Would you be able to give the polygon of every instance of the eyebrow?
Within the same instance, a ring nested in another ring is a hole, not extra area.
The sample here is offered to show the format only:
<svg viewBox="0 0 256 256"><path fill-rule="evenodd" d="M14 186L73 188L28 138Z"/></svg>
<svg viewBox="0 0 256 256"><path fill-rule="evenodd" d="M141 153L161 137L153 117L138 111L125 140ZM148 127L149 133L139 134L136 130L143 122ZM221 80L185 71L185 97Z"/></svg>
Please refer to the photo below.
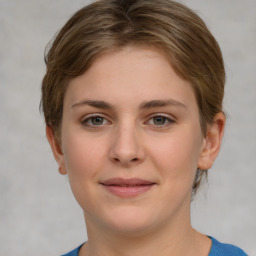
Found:
<svg viewBox="0 0 256 256"><path fill-rule="evenodd" d="M154 100L142 102L139 107L139 109L148 109L158 107L172 106L176 106L186 108L186 105L178 101L172 99L168 99L166 100ZM96 108L103 109L113 109L113 105L104 101L98 100L82 100L82 101L75 103L72 105L72 109L74 107L84 106L82 105L88 105Z"/></svg>
<svg viewBox="0 0 256 256"><path fill-rule="evenodd" d="M186 105L178 101L172 99L169 99L165 100L153 100L141 103L139 108L142 109L148 109L158 107L172 106L176 106L180 107L187 108Z"/></svg>
<svg viewBox="0 0 256 256"><path fill-rule="evenodd" d="M98 100L83 100L79 102L72 105L72 109L74 107L76 107L84 105L88 105L96 108L105 109L110 109L114 107L110 104L104 101Z"/></svg>

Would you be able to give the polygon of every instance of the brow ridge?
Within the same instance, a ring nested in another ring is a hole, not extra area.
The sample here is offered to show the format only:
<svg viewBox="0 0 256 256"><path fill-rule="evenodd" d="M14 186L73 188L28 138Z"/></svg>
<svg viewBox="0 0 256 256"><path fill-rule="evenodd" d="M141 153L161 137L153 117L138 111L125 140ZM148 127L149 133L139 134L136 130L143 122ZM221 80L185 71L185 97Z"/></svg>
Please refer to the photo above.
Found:
<svg viewBox="0 0 256 256"><path fill-rule="evenodd" d="M183 107L186 108L186 107L187 106L182 103L173 99L168 99L166 100L153 100L144 102L140 104L139 108L142 109L148 109L156 107L173 106Z"/></svg>
<svg viewBox="0 0 256 256"><path fill-rule="evenodd" d="M76 107L84 105L88 105L96 108L105 109L111 109L112 107L112 105L104 101L100 100L83 100L79 102L72 105L72 107Z"/></svg>
<svg viewBox="0 0 256 256"><path fill-rule="evenodd" d="M158 107L172 106L176 106L186 108L186 106L182 103L173 99L160 100L156 99L158 100L152 100L143 102L139 105L139 109L148 109ZM72 108L84 105L88 105L96 108L105 109L112 109L113 107L111 104L101 100L83 100L81 101L76 103L72 105Z"/></svg>

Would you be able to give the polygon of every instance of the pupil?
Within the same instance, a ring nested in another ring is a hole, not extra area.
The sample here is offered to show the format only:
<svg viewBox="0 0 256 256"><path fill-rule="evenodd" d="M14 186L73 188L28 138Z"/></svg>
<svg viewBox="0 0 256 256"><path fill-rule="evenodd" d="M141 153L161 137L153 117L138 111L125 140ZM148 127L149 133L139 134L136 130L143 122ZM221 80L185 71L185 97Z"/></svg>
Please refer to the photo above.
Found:
<svg viewBox="0 0 256 256"><path fill-rule="evenodd" d="M103 122L103 118L101 117L95 117L92 119L92 123L95 125L101 125Z"/></svg>
<svg viewBox="0 0 256 256"><path fill-rule="evenodd" d="M163 125L165 122L166 118L164 117L160 117L162 116L158 117L155 117L154 119L154 123L157 125Z"/></svg>

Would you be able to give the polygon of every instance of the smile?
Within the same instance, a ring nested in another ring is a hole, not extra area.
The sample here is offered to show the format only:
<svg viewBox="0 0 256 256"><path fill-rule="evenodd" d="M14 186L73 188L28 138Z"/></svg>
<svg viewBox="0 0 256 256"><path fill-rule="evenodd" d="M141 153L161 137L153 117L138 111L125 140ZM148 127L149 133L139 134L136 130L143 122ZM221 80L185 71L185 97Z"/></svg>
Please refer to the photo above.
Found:
<svg viewBox="0 0 256 256"><path fill-rule="evenodd" d="M124 198L134 197L144 193L152 188L156 185L156 183L140 179L135 178L131 179L113 178L115 179L110 179L100 183L108 192L117 196Z"/></svg>

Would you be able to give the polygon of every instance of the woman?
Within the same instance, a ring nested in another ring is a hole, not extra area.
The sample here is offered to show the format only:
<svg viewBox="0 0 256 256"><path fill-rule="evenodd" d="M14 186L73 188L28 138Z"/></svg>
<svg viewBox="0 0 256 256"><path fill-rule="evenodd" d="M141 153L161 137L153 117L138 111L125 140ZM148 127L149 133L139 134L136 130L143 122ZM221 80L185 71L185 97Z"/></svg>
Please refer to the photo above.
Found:
<svg viewBox="0 0 256 256"><path fill-rule="evenodd" d="M42 103L46 124L46 133L61 174L68 174L70 184L74 195L83 210L88 234L88 241L66 255L92 256L101 255L152 255L197 255L247 255L240 249L231 245L222 244L213 238L200 233L192 228L190 218L190 202L197 190L203 177L212 165L219 152L225 124L225 116L222 111L225 77L224 65L218 44L201 19L187 7L169 0L99 0L75 13L57 35L46 57L47 71L42 83Z"/></svg>

